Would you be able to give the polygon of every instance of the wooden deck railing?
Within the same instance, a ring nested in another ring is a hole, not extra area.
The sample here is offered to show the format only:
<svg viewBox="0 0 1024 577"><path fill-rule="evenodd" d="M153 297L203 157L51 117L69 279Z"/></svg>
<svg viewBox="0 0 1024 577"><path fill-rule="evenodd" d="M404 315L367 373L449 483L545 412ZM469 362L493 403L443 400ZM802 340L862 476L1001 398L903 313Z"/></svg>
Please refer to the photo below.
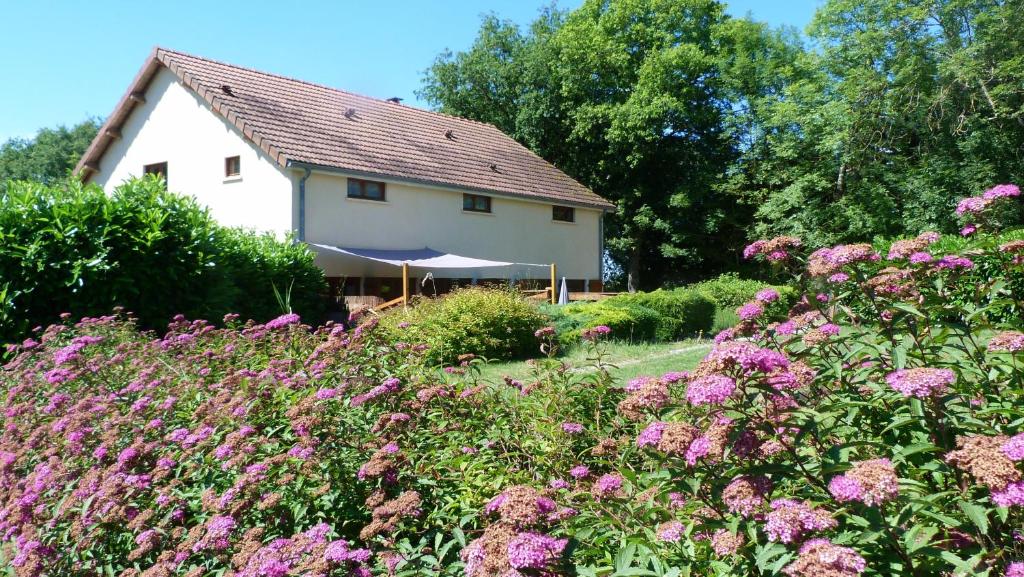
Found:
<svg viewBox="0 0 1024 577"><path fill-rule="evenodd" d="M379 312L398 305L404 305L406 300L405 297L398 297L377 306L373 308L373 310Z"/></svg>

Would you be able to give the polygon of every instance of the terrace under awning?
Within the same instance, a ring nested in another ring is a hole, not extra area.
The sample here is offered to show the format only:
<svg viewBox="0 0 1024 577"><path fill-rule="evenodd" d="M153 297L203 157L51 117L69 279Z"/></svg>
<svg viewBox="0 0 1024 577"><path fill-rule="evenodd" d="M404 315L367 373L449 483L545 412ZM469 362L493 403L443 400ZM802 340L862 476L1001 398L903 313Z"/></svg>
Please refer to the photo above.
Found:
<svg viewBox="0 0 1024 577"><path fill-rule="evenodd" d="M420 249L373 249L342 247L316 243L308 243L317 254L318 263L322 266L349 271L352 276L388 276L393 267L401 267L403 292L403 296L393 302L408 303L410 270L417 269L425 273L432 271L444 271L473 269L473 278L480 276L487 278L495 269L524 268L527 275L532 277L533 273L527 272L535 267L550 268L550 302L555 303L555 290L556 268L555 264L520 263L482 259L441 252L427 247ZM506 279L508 272L495 274Z"/></svg>
<svg viewBox="0 0 1024 577"><path fill-rule="evenodd" d="M549 267L549 264L519 263L481 259L441 252L427 247L420 249L368 249L341 247L312 243L312 246L332 252L358 258L400 267L405 263L414 268L435 269L472 269L516 266Z"/></svg>

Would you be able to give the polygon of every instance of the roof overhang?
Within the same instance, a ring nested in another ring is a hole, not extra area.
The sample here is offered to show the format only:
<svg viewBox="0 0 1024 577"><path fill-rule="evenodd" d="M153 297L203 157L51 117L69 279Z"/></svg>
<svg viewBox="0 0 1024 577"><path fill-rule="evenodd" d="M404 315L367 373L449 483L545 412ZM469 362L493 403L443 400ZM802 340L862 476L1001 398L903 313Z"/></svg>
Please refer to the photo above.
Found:
<svg viewBox="0 0 1024 577"><path fill-rule="evenodd" d="M216 92L201 85L198 79L173 64L166 56L165 52L156 46L152 51L126 92L119 101L114 110L104 123L76 166L75 171L86 183L92 174L99 171L102 157L113 141L121 137L122 126L137 105L144 104L146 92L151 82L161 68L166 68L176 75L179 81L200 98L218 115L240 131L242 135L270 157L275 163L284 169L288 160L280 149L256 131L226 106L226 101Z"/></svg>
<svg viewBox="0 0 1024 577"><path fill-rule="evenodd" d="M288 161L285 167L345 176L407 183L432 188L460 191L477 194L483 194L537 203L552 204L614 213L617 209L612 205L602 205L582 203L558 198L542 198L535 195L517 195L502 191L460 185L446 182L404 177L388 174L353 170L298 161Z"/></svg>

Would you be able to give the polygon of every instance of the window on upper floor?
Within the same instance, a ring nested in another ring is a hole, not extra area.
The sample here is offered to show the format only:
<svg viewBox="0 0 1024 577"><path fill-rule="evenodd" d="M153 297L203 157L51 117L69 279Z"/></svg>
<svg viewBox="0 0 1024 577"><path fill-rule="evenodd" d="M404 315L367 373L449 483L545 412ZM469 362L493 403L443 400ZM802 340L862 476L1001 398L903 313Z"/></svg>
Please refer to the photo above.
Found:
<svg viewBox="0 0 1024 577"><path fill-rule="evenodd" d="M161 162L152 164L144 165L142 173L146 175L155 174L161 175L165 181L167 180L168 170L168 162Z"/></svg>
<svg viewBox="0 0 1024 577"><path fill-rule="evenodd" d="M554 205L552 208L552 219L555 221L572 223L574 220L574 208L572 207Z"/></svg>
<svg viewBox="0 0 1024 577"><path fill-rule="evenodd" d="M352 178L348 178L347 193L348 198L381 201L385 201L385 183Z"/></svg>
<svg viewBox="0 0 1024 577"><path fill-rule="evenodd" d="M225 157L225 177L235 177L240 176L240 156Z"/></svg>
<svg viewBox="0 0 1024 577"><path fill-rule="evenodd" d="M473 212L488 213L492 213L491 204L491 197L481 195L469 194L463 194L463 210Z"/></svg>

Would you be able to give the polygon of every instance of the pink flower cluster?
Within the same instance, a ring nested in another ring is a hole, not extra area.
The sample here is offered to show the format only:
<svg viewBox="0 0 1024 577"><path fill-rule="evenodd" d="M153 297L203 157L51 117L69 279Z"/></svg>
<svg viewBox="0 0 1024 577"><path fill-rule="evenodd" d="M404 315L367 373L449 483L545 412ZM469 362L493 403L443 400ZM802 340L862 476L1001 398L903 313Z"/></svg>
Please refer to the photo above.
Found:
<svg viewBox="0 0 1024 577"><path fill-rule="evenodd" d="M765 528L769 540L785 543L791 543L799 539L808 532L827 530L835 527L837 523L827 512L813 507L805 503L789 499L776 499L770 504L771 510L768 514Z"/></svg>
<svg viewBox="0 0 1024 577"><path fill-rule="evenodd" d="M864 572L867 566L865 559L850 548L836 545L826 539L818 538L809 540L801 546L797 560L783 569L783 573L792 577L853 577Z"/></svg>
<svg viewBox="0 0 1024 577"><path fill-rule="evenodd" d="M954 372L949 369L921 368L913 368L911 369L902 369L891 373L886 376L886 382L893 388L907 397L914 397L923 399L944 394L954 382L956 377Z"/></svg>
<svg viewBox="0 0 1024 577"><path fill-rule="evenodd" d="M725 375L715 374L697 378L689 382L686 392L687 401L695 406L706 405L719 405L725 402L735 392L736 386L735 380Z"/></svg>
<svg viewBox="0 0 1024 577"><path fill-rule="evenodd" d="M1020 188L1014 184L999 184L989 189L983 193L983 198L989 200L995 200L1001 198L1010 198L1020 196Z"/></svg>
<svg viewBox="0 0 1024 577"><path fill-rule="evenodd" d="M778 262L787 260L790 256L790 251L802 246L802 242L797 237L782 236L767 240L758 240L744 248L743 255L745 259L750 259L756 256L763 256L770 262Z"/></svg>
<svg viewBox="0 0 1024 577"><path fill-rule="evenodd" d="M545 569L559 560L568 542L565 538L555 538L548 535L532 532L523 532L515 536L507 547L508 563L515 569L536 571Z"/></svg>
<svg viewBox="0 0 1024 577"><path fill-rule="evenodd" d="M834 477L829 485L829 490L839 502L859 501L869 506L879 505L895 498L899 491L898 479L894 467L889 459L882 458L855 463L848 473Z"/></svg>
<svg viewBox="0 0 1024 577"><path fill-rule="evenodd" d="M736 313L742 321L752 321L764 314L764 307L762 303L758 301L753 301L744 304L736 309Z"/></svg>
<svg viewBox="0 0 1024 577"><path fill-rule="evenodd" d="M991 352L1005 352L1014 353L1024 351L1024 333L1017 331L1004 331L993 336L988 342L987 349Z"/></svg>

